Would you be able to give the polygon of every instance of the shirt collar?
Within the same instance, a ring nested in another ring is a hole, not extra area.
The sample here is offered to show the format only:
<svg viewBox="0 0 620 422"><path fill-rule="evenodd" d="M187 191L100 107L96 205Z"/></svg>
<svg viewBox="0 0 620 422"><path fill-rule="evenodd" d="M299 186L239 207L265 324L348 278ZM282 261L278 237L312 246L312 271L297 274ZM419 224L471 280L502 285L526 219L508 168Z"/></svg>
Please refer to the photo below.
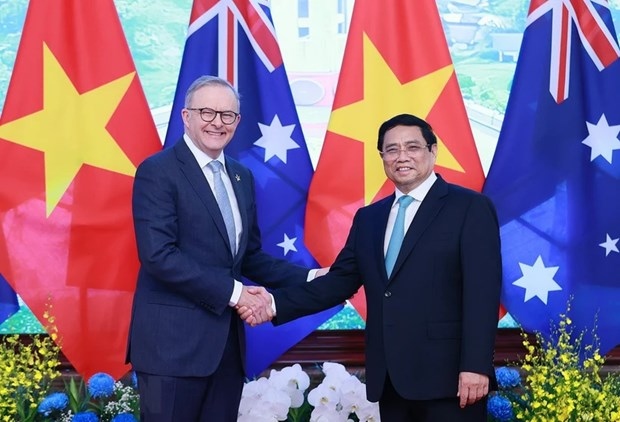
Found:
<svg viewBox="0 0 620 422"><path fill-rule="evenodd" d="M184 134L183 138L185 142L189 148L192 154L197 161L201 169L205 167L209 163L215 159L210 157L205 153L196 147L196 146L192 141L187 134ZM221 162L223 167L223 171L226 172L225 157L222 152L215 160Z"/></svg>
<svg viewBox="0 0 620 422"><path fill-rule="evenodd" d="M397 187L395 190L395 199L394 204L398 201L400 197L406 194L413 197L417 201L422 202L430 190L432 186L437 179L436 173L432 172L419 186L418 186L411 191L407 193L402 193Z"/></svg>

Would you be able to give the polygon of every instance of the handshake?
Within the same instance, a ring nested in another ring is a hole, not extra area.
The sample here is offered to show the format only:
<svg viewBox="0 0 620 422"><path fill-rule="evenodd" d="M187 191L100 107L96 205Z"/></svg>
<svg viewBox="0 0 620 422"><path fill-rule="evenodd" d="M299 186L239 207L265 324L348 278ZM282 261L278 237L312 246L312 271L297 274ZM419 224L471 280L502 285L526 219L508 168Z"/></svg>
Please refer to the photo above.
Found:
<svg viewBox="0 0 620 422"><path fill-rule="evenodd" d="M273 303L273 297L264 287L258 286L243 286L241 295L235 308L240 318L253 327L272 320L275 315L275 306ZM316 270L314 278L319 277L328 273L330 269L329 267L324 267Z"/></svg>
<svg viewBox="0 0 620 422"><path fill-rule="evenodd" d="M265 322L271 321L274 316L274 313L272 305L272 297L264 287L256 286L243 286L242 292L236 307L235 308L241 319L242 319L251 326L254 327Z"/></svg>

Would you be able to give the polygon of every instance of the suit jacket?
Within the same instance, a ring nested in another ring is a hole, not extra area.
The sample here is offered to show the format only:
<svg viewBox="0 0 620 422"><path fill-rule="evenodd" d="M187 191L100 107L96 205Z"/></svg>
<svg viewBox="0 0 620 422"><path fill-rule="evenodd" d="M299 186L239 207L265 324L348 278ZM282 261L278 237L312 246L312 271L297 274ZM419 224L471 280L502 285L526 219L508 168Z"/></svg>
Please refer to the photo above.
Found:
<svg viewBox="0 0 620 422"><path fill-rule="evenodd" d="M226 166L239 206L242 223L242 231L236 256L232 256L224 222L213 193L198 163L183 139L172 148L166 149L145 160L137 169L133 194L133 213L136 239L141 267L139 271L132 312L127 358L136 370L152 374L172 376L208 376L218 367L231 326L231 318L237 320L242 362L244 357L244 332L241 321L229 304L233 289L233 279L241 280L242 275L259 284L277 288L292 282L305 283L309 270L275 258L262 251L256 212L253 174L238 162L226 156Z"/></svg>
<svg viewBox="0 0 620 422"><path fill-rule="evenodd" d="M384 261L384 239L389 212L394 200L394 195L360 209L355 215L347 241L328 274L300 287L284 289L274 292L278 324L340 303L353 295L363 284L367 300L366 343L366 378L368 399L374 401L380 400L387 373L397 392L406 399L415 400L455 397L458 389L458 375L462 370L489 375L494 385L493 357L501 284L501 260L498 222L493 204L483 195L446 182L439 176L420 206L406 234L391 277L387 277Z"/></svg>

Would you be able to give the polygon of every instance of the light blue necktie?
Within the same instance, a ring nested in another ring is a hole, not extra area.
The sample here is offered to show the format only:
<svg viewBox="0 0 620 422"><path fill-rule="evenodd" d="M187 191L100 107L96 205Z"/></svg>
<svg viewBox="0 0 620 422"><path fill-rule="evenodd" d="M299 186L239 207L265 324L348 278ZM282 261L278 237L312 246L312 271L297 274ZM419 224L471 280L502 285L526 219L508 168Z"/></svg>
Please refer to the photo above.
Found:
<svg viewBox="0 0 620 422"><path fill-rule="evenodd" d="M393 269L401 247L404 237L405 231L404 226L405 220L406 208L413 202L414 198L408 195L404 195L398 200L399 204L399 209L395 220L393 229L386 253L385 262L388 278L389 278Z"/></svg>
<svg viewBox="0 0 620 422"><path fill-rule="evenodd" d="M226 188L222 180L221 173L223 166L221 162L215 160L208 163L208 165L214 174L214 187L216 199L224 220L233 256L236 252L236 235L235 224L231 205Z"/></svg>

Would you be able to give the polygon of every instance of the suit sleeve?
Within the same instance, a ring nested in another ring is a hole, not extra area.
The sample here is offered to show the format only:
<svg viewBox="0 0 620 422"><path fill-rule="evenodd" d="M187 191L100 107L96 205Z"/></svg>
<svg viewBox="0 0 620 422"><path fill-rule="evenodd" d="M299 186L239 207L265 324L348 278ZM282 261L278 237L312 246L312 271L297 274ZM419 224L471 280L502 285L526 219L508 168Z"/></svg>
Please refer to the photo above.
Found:
<svg viewBox="0 0 620 422"><path fill-rule="evenodd" d="M294 319L328 309L342 303L351 297L362 285L356 253L356 241L359 224L359 211L355 217L346 243L331 267L329 273L310 282L297 286L273 291L277 314L274 320L274 325L278 325Z"/></svg>
<svg viewBox="0 0 620 422"><path fill-rule="evenodd" d="M461 355L461 371L483 373L492 376L489 372L492 368L493 356L498 319L502 274L501 252L498 220L494 206L486 196L476 195L468 208L461 237L461 256L463 279L463 329Z"/></svg>

